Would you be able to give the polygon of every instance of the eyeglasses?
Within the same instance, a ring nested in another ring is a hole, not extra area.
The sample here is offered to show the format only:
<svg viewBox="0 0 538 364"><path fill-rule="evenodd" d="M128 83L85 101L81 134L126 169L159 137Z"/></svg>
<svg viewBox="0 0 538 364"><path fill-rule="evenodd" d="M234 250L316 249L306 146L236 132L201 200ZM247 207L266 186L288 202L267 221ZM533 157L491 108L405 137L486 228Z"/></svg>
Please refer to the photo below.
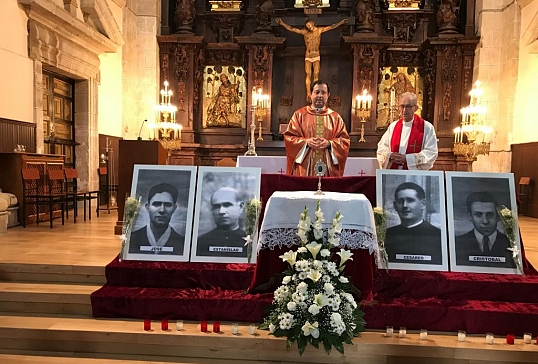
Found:
<svg viewBox="0 0 538 364"><path fill-rule="evenodd" d="M403 110L404 109L411 109L417 105L399 105L399 108Z"/></svg>

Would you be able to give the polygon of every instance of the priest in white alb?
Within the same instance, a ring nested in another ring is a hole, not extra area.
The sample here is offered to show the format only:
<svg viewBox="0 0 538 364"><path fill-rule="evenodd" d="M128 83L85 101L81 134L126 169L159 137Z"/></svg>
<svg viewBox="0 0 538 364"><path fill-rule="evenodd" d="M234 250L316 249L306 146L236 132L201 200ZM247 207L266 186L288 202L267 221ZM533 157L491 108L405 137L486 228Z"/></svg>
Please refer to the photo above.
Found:
<svg viewBox="0 0 538 364"><path fill-rule="evenodd" d="M431 169L438 155L437 138L433 125L416 114L418 108L417 103L417 96L413 93L407 92L402 94L399 101L400 119L390 125L378 144L377 157L381 169L387 169L422 170L427 170Z"/></svg>

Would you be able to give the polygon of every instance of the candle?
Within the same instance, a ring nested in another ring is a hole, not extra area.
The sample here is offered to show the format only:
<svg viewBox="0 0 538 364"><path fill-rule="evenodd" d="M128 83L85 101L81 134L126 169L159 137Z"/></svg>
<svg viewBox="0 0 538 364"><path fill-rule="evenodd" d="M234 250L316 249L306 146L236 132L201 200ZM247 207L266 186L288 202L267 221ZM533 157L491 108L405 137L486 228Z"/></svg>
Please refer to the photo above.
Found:
<svg viewBox="0 0 538 364"><path fill-rule="evenodd" d="M213 323L213 332L215 333L219 333L220 331L220 322L217 321Z"/></svg>
<svg viewBox="0 0 538 364"><path fill-rule="evenodd" d="M506 343L509 345L514 345L515 339L515 338L514 334L507 334L506 339Z"/></svg>
<svg viewBox="0 0 538 364"><path fill-rule="evenodd" d="M491 333L487 333L486 336L486 343L490 345L493 345L494 341L494 335Z"/></svg>
<svg viewBox="0 0 538 364"><path fill-rule="evenodd" d="M400 327L399 332L399 338L405 338L406 336L406 328L404 327Z"/></svg>
<svg viewBox="0 0 538 364"><path fill-rule="evenodd" d="M391 88L390 99L390 105L392 108L395 104L395 88L393 87Z"/></svg>
<svg viewBox="0 0 538 364"><path fill-rule="evenodd" d="M393 327L391 326L387 326L386 329L386 337L393 337Z"/></svg>
<svg viewBox="0 0 538 364"><path fill-rule="evenodd" d="M144 320L144 326L143 326L145 331L150 331L151 329L151 320Z"/></svg>
<svg viewBox="0 0 538 364"><path fill-rule="evenodd" d="M181 320L177 320L176 323L176 327L178 331L182 331L184 328L183 321Z"/></svg>
<svg viewBox="0 0 538 364"><path fill-rule="evenodd" d="M208 325L207 321L202 321L200 325L200 328L201 332L205 332L209 331L207 329L207 325Z"/></svg>
<svg viewBox="0 0 538 364"><path fill-rule="evenodd" d="M232 323L231 332L233 335L237 335L238 333L238 323Z"/></svg>
<svg viewBox="0 0 538 364"><path fill-rule="evenodd" d="M427 338L428 334L426 329L421 329L420 336L420 340L427 340Z"/></svg>
<svg viewBox="0 0 538 364"><path fill-rule="evenodd" d="M255 107L257 105L256 88L257 87L253 87L252 89L251 98L251 106Z"/></svg>
<svg viewBox="0 0 538 364"><path fill-rule="evenodd" d="M161 328L163 331L167 331L168 329L168 321L167 319L163 319L161 322Z"/></svg>
<svg viewBox="0 0 538 364"><path fill-rule="evenodd" d="M524 337L524 343L527 344L531 344L532 338L532 334L530 333L524 333L523 339Z"/></svg>
<svg viewBox="0 0 538 364"><path fill-rule="evenodd" d="M465 342L466 334L466 332L462 330L459 330L458 333L458 341L463 342Z"/></svg>
<svg viewBox="0 0 538 364"><path fill-rule="evenodd" d="M256 335L256 325L254 324L250 324L249 327L249 334L252 335Z"/></svg>

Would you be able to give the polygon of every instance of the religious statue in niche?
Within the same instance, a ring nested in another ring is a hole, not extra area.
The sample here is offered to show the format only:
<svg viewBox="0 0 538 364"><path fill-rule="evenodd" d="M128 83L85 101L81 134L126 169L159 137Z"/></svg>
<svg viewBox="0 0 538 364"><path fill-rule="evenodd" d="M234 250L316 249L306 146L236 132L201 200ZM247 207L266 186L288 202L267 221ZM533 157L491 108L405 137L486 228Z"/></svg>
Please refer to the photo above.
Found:
<svg viewBox="0 0 538 364"><path fill-rule="evenodd" d="M194 19L196 15L195 0L176 0L176 7L174 16L174 20L176 25L176 33L183 34L189 34L193 33Z"/></svg>
<svg viewBox="0 0 538 364"><path fill-rule="evenodd" d="M423 76L422 78L423 69L415 67L397 67L393 66L380 69L380 80L378 89L377 120L377 128L382 129L386 128L392 122L399 119L399 107L398 103L402 94L406 92L412 92L417 95L418 109L416 113L420 115L423 103Z"/></svg>
<svg viewBox="0 0 538 364"><path fill-rule="evenodd" d="M256 21L257 27L255 31L256 32L266 31L270 31L271 21L271 17L274 12L274 6L272 0L258 0L258 3L256 7Z"/></svg>
<svg viewBox="0 0 538 364"><path fill-rule="evenodd" d="M360 33L361 32L374 32L373 23L373 8L370 0L357 0L355 13L356 21L356 32Z"/></svg>
<svg viewBox="0 0 538 364"><path fill-rule="evenodd" d="M437 15L437 23L439 31L439 34L453 33L457 33L457 27L456 29L457 19L455 12L456 12L457 0L441 0L436 17Z"/></svg>
<svg viewBox="0 0 538 364"><path fill-rule="evenodd" d="M344 19L334 24L327 26L317 27L312 19L308 19L305 24L305 28L300 29L292 27L284 22L281 18L276 18L275 21L289 31L303 35L306 48L305 59L305 67L306 77L305 82L307 98L307 102L311 103L310 94L311 96L310 87L311 83L318 79L320 68L320 51L319 51L321 36L322 33L336 28L348 21L348 19Z"/></svg>
<svg viewBox="0 0 538 364"><path fill-rule="evenodd" d="M246 102L244 99L246 83L244 77L244 71L242 67L238 67L230 66L226 67L220 66L208 66L205 70L204 92L206 96L203 105L204 110L203 127L245 127L245 114L241 111L245 109Z"/></svg>

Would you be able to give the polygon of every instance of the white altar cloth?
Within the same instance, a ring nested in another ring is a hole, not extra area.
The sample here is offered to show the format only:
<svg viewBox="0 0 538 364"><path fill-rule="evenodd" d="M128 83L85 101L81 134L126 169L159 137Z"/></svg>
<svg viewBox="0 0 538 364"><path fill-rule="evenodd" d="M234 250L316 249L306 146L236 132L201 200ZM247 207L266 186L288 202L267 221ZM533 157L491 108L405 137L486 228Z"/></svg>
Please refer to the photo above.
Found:
<svg viewBox="0 0 538 364"><path fill-rule="evenodd" d="M289 192L277 191L272 194L267 203L261 228L258 246L258 250L285 246L290 248L301 243L297 233L297 227L301 214L304 210L305 206L309 209L308 213L312 221L315 221L316 204L319 199L325 221L322 225L324 229L330 228L336 212L340 211L343 216L341 221L342 227L342 232L340 236L340 245L349 249L368 249L370 254L378 250L373 210L369 201L363 194L358 194L331 192L326 192L322 195L317 195L312 191L299 191Z"/></svg>
<svg viewBox="0 0 538 364"><path fill-rule="evenodd" d="M286 156L238 156L236 166L239 167L261 167L263 174L286 174ZM347 160L344 172L344 176L376 176L376 169L379 169L379 164L376 158L349 157Z"/></svg>

